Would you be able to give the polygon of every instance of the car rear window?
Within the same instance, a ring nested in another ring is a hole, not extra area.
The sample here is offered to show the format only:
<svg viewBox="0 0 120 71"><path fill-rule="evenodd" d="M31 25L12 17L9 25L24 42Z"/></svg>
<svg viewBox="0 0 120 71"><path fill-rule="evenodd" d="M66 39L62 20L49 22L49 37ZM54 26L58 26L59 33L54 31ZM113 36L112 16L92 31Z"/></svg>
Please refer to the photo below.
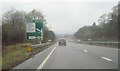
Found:
<svg viewBox="0 0 120 71"><path fill-rule="evenodd" d="M61 41L66 41L64 39L60 39L62 40L58 40Z"/></svg>

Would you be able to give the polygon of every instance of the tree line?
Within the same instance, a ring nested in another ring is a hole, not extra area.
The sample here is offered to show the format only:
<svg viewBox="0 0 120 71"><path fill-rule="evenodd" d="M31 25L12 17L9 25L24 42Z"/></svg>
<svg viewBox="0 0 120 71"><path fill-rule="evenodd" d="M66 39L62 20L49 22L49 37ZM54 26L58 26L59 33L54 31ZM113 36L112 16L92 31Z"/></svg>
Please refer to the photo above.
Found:
<svg viewBox="0 0 120 71"><path fill-rule="evenodd" d="M120 13L119 8L120 8L120 4L117 5L113 7L111 12L106 14L102 14L99 18L98 20L98 24L95 23L95 21L92 25L88 26L85 26L81 27L78 31L74 33L74 35L77 39L84 40L88 40L89 39L95 41L118 41L118 32L119 34L118 29L118 23L119 25L118 21L120 21L120 18L118 17L119 15L118 14Z"/></svg>
<svg viewBox="0 0 120 71"><path fill-rule="evenodd" d="M3 45L8 45L20 43L30 42L33 43L37 43L40 41L36 41L34 40L30 41L26 40L26 32L25 34L26 29L25 24L26 26L26 20L29 19L37 19L35 18L40 19L42 19L44 22L44 31L43 29L44 33L44 37L43 35L44 40L41 42L47 42L50 38L53 42L55 38L55 35L53 31L52 30L48 30L50 29L46 26L47 22L41 12L34 9L31 11L27 13L23 11L19 11L15 9L12 9L8 11L2 15L2 41Z"/></svg>

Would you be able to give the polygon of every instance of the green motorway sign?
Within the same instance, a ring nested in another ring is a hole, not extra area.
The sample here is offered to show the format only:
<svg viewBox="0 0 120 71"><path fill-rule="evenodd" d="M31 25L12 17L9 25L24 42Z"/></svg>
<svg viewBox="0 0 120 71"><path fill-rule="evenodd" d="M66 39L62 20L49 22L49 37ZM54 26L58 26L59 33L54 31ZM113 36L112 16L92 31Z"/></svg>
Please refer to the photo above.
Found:
<svg viewBox="0 0 120 71"><path fill-rule="evenodd" d="M27 20L26 23L26 30L27 40L43 40L43 20L39 19L37 20Z"/></svg>

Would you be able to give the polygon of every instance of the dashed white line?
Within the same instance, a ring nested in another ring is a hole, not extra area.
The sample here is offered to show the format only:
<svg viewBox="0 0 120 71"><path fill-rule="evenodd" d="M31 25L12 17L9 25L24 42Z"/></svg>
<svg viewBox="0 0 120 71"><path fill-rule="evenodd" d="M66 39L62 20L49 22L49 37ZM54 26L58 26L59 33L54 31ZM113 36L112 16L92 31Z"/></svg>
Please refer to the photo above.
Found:
<svg viewBox="0 0 120 71"><path fill-rule="evenodd" d="M85 52L87 52L87 50L82 50Z"/></svg>
<svg viewBox="0 0 120 71"><path fill-rule="evenodd" d="M113 60L105 57L101 57L104 59L108 61L112 61Z"/></svg>

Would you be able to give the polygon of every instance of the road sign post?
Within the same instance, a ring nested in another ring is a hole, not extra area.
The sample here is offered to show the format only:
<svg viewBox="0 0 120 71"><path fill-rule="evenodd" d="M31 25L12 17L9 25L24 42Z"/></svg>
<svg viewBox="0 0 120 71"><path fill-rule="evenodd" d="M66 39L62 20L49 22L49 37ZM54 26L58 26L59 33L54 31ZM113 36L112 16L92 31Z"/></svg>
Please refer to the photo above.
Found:
<svg viewBox="0 0 120 71"><path fill-rule="evenodd" d="M40 39L39 44L41 44L41 40Z"/></svg>
<svg viewBox="0 0 120 71"><path fill-rule="evenodd" d="M27 20L26 23L26 34L27 40L41 40L39 41L43 40L43 20L39 19L37 20ZM31 47L27 47L27 51L32 51L32 48Z"/></svg>

